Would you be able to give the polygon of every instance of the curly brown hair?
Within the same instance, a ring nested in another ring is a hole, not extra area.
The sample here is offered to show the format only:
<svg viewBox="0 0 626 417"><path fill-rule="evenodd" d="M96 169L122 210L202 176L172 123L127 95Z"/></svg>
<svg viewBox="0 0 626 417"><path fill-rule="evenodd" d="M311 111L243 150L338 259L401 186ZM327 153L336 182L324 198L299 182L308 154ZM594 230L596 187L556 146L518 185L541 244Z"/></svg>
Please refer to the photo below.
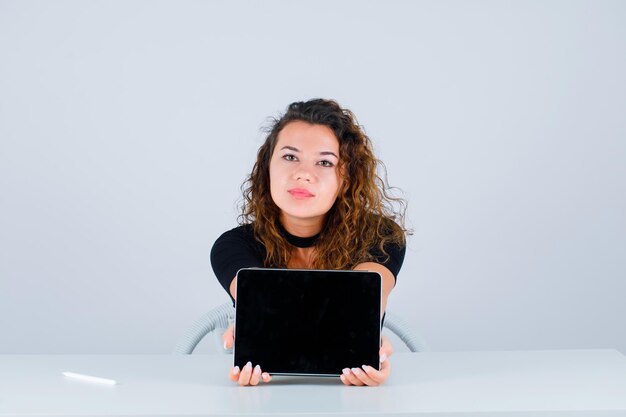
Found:
<svg viewBox="0 0 626 417"><path fill-rule="evenodd" d="M334 100L315 99L305 102L295 102L289 105L285 114L273 119L265 141L258 151L257 159L252 171L241 187L243 195L239 225L252 224L256 239L266 247L265 267L283 268L287 266L294 248L289 244L281 232L280 210L271 198L269 166L281 130L290 122L299 121L330 127L339 141L339 158L338 169L343 179L336 201L326 215L325 224L315 245L316 251L312 267L318 269L350 269L360 263L372 261L371 249L377 244L380 251L387 256L384 246L389 243L405 244L406 235L411 233L404 226L406 207L406 200L391 195L384 164L374 156L371 143L351 111L343 108Z"/></svg>

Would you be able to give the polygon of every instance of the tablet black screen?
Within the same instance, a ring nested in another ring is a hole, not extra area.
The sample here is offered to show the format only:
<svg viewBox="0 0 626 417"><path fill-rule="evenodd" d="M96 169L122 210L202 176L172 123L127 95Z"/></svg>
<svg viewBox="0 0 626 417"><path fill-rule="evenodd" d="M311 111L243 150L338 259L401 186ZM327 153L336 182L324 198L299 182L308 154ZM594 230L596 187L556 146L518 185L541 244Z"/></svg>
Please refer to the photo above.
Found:
<svg viewBox="0 0 626 417"><path fill-rule="evenodd" d="M347 367L360 367L367 364L379 370L381 279L378 273L362 271L336 271L269 269L241 269L237 275L237 301L236 306L234 363L241 368L249 361L254 365L260 365L263 371L272 374L338 375Z"/></svg>

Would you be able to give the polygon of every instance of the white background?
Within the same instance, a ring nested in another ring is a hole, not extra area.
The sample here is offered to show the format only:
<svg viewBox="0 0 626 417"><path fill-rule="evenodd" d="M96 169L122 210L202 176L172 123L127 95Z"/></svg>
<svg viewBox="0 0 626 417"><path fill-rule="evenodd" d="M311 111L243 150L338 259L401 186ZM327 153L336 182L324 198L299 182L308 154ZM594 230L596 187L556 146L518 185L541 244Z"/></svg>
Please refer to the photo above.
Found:
<svg viewBox="0 0 626 417"><path fill-rule="evenodd" d="M388 308L403 316L436 351L580 348L617 348L626 353L626 255L626 2L620 1L183 1L2 1L0 10L0 353L168 353L187 326L207 309L229 300L210 269L209 251L217 236L236 225L238 188L252 166L268 116L277 116L291 101L332 97L355 112L388 169L390 183L404 190L414 234Z"/></svg>

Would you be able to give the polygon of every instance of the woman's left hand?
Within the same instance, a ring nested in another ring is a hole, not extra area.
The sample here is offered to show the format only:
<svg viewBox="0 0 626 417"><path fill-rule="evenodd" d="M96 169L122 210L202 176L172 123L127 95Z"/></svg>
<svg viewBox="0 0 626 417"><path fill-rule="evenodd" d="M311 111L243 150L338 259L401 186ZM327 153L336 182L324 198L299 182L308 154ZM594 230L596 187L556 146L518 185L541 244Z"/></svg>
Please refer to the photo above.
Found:
<svg viewBox="0 0 626 417"><path fill-rule="evenodd" d="M392 346L386 336L381 336L382 342L379 352L380 360L380 371L370 366L364 366L361 368L345 368L342 375L340 376L341 380L345 385L368 386L377 386L385 382L390 375L391 367L389 359L393 352Z"/></svg>

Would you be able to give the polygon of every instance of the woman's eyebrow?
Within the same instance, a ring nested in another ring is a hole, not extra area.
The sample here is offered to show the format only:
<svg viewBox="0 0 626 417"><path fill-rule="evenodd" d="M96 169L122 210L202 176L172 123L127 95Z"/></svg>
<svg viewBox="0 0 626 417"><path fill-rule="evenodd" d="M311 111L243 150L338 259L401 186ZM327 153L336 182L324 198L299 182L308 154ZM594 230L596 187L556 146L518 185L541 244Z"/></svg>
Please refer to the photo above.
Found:
<svg viewBox="0 0 626 417"><path fill-rule="evenodd" d="M292 146L284 146L279 150L286 150L284 149L290 150L294 152L299 152L301 151L297 148ZM322 151L318 154L323 155L331 155L339 159L337 155L333 152L329 151Z"/></svg>

